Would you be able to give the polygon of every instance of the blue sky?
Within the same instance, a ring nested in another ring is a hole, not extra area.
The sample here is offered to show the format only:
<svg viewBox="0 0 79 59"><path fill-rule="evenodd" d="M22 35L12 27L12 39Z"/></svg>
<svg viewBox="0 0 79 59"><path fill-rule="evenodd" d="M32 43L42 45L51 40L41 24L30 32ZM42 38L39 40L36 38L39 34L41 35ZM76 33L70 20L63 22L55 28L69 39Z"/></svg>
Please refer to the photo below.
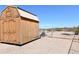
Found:
<svg viewBox="0 0 79 59"><path fill-rule="evenodd" d="M55 27L71 27L79 25L79 6L77 5L24 5L26 6L22 5L18 5L19 7L30 12L35 14L39 17L40 23L40 28L51 28L52 26ZM1 11L7 6L4 6L0 5L0 11Z"/></svg>

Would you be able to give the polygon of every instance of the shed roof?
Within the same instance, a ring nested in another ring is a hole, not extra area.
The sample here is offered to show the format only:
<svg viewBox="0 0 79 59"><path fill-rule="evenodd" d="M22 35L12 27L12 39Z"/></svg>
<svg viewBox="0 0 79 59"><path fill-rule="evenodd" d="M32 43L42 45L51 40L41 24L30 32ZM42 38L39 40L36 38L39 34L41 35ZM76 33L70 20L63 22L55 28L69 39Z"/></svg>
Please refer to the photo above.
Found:
<svg viewBox="0 0 79 59"><path fill-rule="evenodd" d="M8 7L13 7L17 9L20 15L21 16L25 18L27 18L37 21L39 21L38 17L34 14L28 11L22 9L16 6L7 6L2 12ZM1 16L1 12L0 14Z"/></svg>
<svg viewBox="0 0 79 59"><path fill-rule="evenodd" d="M37 16L32 13L29 12L17 7L18 13L19 11L20 16L31 19L38 21L39 21Z"/></svg>

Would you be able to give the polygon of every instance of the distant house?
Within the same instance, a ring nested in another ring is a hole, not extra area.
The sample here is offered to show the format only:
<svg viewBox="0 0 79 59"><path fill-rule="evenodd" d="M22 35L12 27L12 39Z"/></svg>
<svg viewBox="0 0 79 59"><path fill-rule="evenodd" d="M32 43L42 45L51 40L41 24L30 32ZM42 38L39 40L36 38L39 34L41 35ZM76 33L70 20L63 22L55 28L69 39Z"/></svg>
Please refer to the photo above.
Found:
<svg viewBox="0 0 79 59"><path fill-rule="evenodd" d="M0 42L10 43L15 44L21 45L35 39L39 37L39 21L37 16L33 14L18 7L13 6L9 6L7 7L1 12L0 17Z"/></svg>

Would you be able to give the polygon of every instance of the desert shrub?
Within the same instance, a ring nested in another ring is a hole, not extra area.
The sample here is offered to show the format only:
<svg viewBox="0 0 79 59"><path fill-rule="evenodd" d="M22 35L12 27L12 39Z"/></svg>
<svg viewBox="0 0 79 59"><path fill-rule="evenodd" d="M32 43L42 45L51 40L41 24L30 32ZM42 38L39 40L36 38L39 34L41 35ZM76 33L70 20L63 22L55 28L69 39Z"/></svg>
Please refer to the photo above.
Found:
<svg viewBox="0 0 79 59"><path fill-rule="evenodd" d="M62 31L64 29L60 28L56 28L55 31Z"/></svg>
<svg viewBox="0 0 79 59"><path fill-rule="evenodd" d="M79 33L79 27L77 27L73 29L74 32L77 36Z"/></svg>
<svg viewBox="0 0 79 59"><path fill-rule="evenodd" d="M51 29L47 29L48 32L51 32L53 30Z"/></svg>

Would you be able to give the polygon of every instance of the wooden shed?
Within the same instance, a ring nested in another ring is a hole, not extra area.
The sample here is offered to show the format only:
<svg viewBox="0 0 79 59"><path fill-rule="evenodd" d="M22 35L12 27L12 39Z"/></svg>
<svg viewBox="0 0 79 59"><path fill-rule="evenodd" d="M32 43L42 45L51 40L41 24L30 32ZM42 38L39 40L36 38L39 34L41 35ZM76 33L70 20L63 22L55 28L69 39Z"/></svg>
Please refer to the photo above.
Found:
<svg viewBox="0 0 79 59"><path fill-rule="evenodd" d="M20 45L24 44L28 42L38 38L39 36L39 21L37 16L33 14L18 7L12 6L8 6L1 12L0 17L0 42L7 43L15 44Z"/></svg>

